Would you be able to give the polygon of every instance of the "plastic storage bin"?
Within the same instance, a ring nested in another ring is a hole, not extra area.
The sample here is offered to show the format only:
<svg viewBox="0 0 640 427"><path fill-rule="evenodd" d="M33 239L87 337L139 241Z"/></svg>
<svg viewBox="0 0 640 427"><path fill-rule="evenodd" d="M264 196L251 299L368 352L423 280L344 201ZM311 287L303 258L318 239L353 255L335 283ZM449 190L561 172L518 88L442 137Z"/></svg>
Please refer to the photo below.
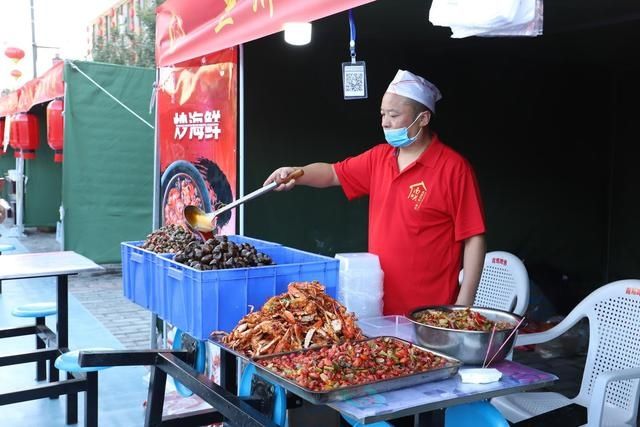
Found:
<svg viewBox="0 0 640 427"><path fill-rule="evenodd" d="M145 308L151 308L154 304L152 302L156 288L151 284L155 283L156 263L156 254L140 247L144 241L121 242L122 281L123 283L123 293L126 298Z"/></svg>
<svg viewBox="0 0 640 427"><path fill-rule="evenodd" d="M125 297L139 305L157 313L162 317L161 312L155 311L164 305L164 296L158 287L156 274L159 270L158 263L158 256L163 254L158 254L141 248L143 241L121 242L121 255L122 269L123 291ZM270 247L279 247L279 244L243 236L231 235L228 239L236 243L250 243L259 250Z"/></svg>
<svg viewBox="0 0 640 427"><path fill-rule="evenodd" d="M327 294L335 297L338 279L338 261L332 258L273 244L263 247L254 244L258 250L271 256L276 264L271 266L205 271L200 271L173 261L173 254L157 256L157 279L154 285L158 291L162 301L156 301L151 310L156 312L162 318L198 339L207 339L210 333L216 330L230 331L244 315L248 314L252 309L257 310L272 296L286 292L289 282L317 280L325 285Z"/></svg>

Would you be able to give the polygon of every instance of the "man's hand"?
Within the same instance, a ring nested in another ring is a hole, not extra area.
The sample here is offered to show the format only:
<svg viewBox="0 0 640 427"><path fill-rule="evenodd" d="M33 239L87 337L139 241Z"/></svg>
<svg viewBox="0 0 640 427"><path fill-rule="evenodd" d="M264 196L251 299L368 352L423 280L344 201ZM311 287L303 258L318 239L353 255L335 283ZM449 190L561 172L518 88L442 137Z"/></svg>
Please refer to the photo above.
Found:
<svg viewBox="0 0 640 427"><path fill-rule="evenodd" d="M287 167L280 167L273 172L267 179L262 186L265 186L273 182L278 182L284 179L289 175L295 171L301 168ZM288 183L279 185L275 189L275 191L287 191L293 188L296 183L296 179L291 179Z"/></svg>

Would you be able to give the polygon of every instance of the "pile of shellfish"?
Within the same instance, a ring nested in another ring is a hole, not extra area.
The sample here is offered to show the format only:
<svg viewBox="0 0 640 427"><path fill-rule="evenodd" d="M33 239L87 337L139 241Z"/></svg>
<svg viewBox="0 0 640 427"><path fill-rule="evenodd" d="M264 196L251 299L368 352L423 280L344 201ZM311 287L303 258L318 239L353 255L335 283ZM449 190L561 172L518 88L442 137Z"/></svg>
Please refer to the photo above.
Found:
<svg viewBox="0 0 640 427"><path fill-rule="evenodd" d="M192 242L196 241L197 239L196 235L182 225L176 224L170 224L162 227L147 236L141 247L150 251L157 253L176 253L183 250Z"/></svg>
<svg viewBox="0 0 640 427"><path fill-rule="evenodd" d="M248 243L241 243L237 244L230 240L225 236L217 236L204 242L200 241L195 241L190 243L182 250L177 252L174 258L176 262L187 265L195 269L204 271L236 268L259 267L273 265L274 263L270 256L258 251L254 246Z"/></svg>
<svg viewBox="0 0 640 427"><path fill-rule="evenodd" d="M325 287L317 281L311 282L293 282L289 284L287 292L270 298L259 311L254 311L243 317L233 330L222 338L222 342L232 349L252 357L298 350L316 346L321 346L351 340L363 339L364 335L356 323L355 315L347 312L345 307L325 293Z"/></svg>

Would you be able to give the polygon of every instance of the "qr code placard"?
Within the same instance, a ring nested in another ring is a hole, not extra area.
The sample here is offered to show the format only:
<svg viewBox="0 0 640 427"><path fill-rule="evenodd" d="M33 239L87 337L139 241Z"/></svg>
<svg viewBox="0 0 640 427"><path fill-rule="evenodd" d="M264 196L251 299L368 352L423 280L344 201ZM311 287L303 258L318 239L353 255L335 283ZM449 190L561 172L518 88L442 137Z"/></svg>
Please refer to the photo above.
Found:
<svg viewBox="0 0 640 427"><path fill-rule="evenodd" d="M343 83L344 99L361 99L367 97L366 70L363 60L358 62L352 63L351 62L342 64L343 73Z"/></svg>

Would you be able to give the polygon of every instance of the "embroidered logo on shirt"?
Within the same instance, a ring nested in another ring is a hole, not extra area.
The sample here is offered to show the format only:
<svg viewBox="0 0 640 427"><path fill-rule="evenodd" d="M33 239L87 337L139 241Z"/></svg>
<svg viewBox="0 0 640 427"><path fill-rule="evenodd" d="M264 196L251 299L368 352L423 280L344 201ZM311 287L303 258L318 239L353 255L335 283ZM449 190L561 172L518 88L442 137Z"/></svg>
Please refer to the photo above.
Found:
<svg viewBox="0 0 640 427"><path fill-rule="evenodd" d="M423 181L409 186L409 194L408 198L415 203L414 207L415 211L419 209L423 201L426 194L427 190L426 186Z"/></svg>

